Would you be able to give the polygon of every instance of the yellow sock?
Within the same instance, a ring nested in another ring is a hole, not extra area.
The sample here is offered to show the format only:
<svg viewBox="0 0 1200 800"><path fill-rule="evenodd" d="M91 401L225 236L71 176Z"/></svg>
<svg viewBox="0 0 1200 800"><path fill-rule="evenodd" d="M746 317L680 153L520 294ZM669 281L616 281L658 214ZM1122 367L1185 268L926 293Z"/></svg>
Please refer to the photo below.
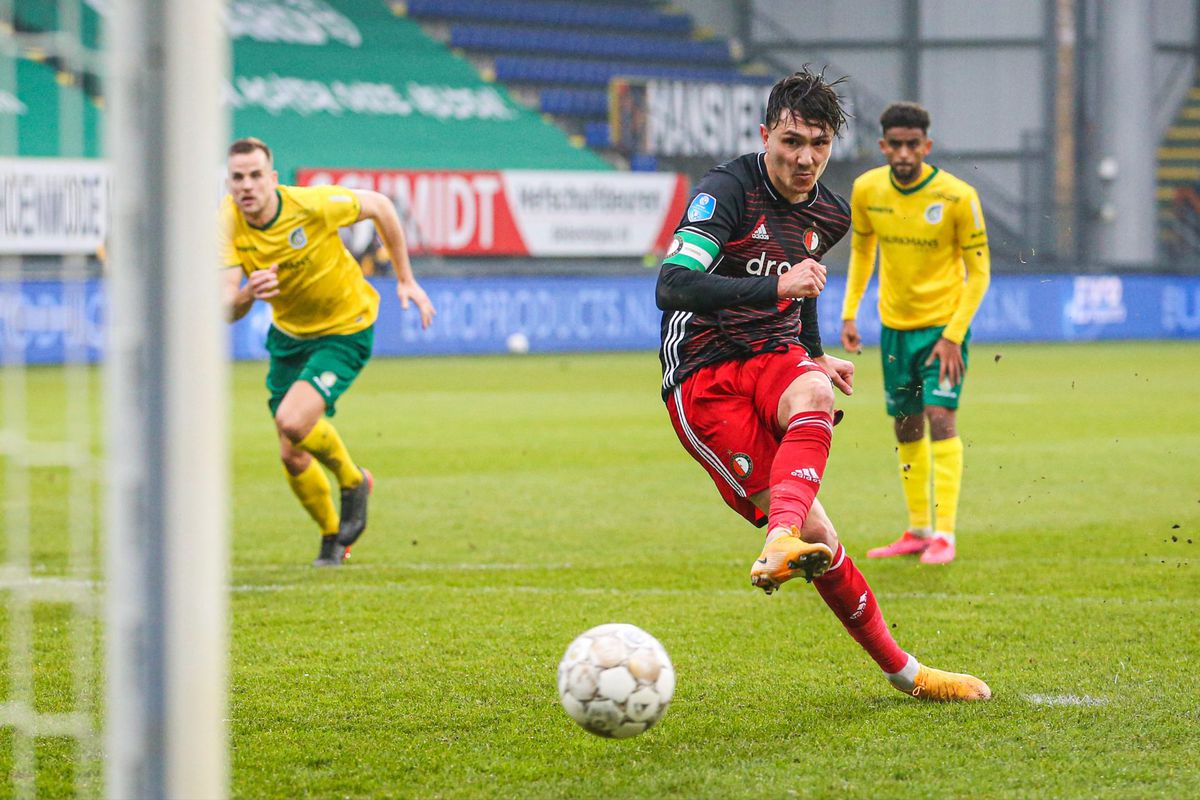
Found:
<svg viewBox="0 0 1200 800"><path fill-rule="evenodd" d="M918 531L930 529L931 524L930 467L930 450L928 438L923 438L918 441L898 444L898 453L900 465L900 477L909 513L909 528Z"/></svg>
<svg viewBox="0 0 1200 800"><path fill-rule="evenodd" d="M342 488L352 488L358 486L364 478L363 473L352 461L346 447L335 429L326 417L321 417L313 428L297 446L314 456L322 464L332 472Z"/></svg>
<svg viewBox="0 0 1200 800"><path fill-rule="evenodd" d="M960 437L956 436L951 438L932 442L934 495L936 514L936 530L950 535L955 532L957 510L961 485L963 466L963 445Z"/></svg>
<svg viewBox="0 0 1200 800"><path fill-rule="evenodd" d="M294 475L285 469L289 485L303 507L317 524L323 534L338 533L339 517L332 500L330 484L327 477L315 459L309 463L307 468L298 475Z"/></svg>

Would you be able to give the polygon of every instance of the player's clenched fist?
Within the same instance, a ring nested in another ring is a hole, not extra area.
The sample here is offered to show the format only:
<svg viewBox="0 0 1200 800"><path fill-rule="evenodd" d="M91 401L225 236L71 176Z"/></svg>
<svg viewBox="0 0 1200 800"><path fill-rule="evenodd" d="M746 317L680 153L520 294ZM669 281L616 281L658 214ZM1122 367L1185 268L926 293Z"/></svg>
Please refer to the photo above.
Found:
<svg viewBox="0 0 1200 800"><path fill-rule="evenodd" d="M269 268L252 271L248 278L248 284L253 295L257 299L268 299L279 295L278 271L278 264L272 264Z"/></svg>
<svg viewBox="0 0 1200 800"><path fill-rule="evenodd" d="M826 280L826 267L812 258L806 258L780 275L777 287L777 293L780 298L797 298L816 297L823 290Z"/></svg>

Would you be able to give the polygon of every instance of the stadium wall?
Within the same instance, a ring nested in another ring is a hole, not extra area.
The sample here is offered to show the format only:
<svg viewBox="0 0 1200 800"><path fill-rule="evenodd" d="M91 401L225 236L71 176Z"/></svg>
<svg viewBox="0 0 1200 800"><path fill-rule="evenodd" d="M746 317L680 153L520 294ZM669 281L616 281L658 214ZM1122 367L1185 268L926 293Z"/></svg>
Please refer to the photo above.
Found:
<svg viewBox="0 0 1200 800"><path fill-rule="evenodd" d="M586 277L429 278L422 282L439 311L433 327L422 332L416 313L400 311L390 279L372 279L383 299L375 343L377 356L485 354L523 348L525 340L531 352L576 352L618 350L651 350L657 348L660 314L654 304L654 276ZM973 342L1070 342L1121 339L1200 339L1200 276L1116 275L997 275L973 325ZM0 284L0 348L11 356L8 363L61 364L66 353L82 347L93 362L103 357L105 296L101 279L80 282L36 281ZM249 315L232 327L232 354L237 359L265 359L263 343L270 316L266 304L257 304ZM822 335L826 342L837 342L844 278L836 275L822 294ZM858 323L868 345L878 342L877 297L873 288L865 298Z"/></svg>

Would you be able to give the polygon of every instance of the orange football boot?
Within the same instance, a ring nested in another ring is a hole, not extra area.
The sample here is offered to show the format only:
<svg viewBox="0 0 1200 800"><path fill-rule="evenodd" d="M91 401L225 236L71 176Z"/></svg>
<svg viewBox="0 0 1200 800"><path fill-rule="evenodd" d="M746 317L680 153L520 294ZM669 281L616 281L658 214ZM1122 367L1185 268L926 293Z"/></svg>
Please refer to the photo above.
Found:
<svg viewBox="0 0 1200 800"><path fill-rule="evenodd" d="M751 567L751 583L770 595L785 582L800 575L809 583L824 574L830 566L833 558L833 551L826 544L805 542L800 538L798 529L792 525L789 532L768 542L759 557Z"/></svg>

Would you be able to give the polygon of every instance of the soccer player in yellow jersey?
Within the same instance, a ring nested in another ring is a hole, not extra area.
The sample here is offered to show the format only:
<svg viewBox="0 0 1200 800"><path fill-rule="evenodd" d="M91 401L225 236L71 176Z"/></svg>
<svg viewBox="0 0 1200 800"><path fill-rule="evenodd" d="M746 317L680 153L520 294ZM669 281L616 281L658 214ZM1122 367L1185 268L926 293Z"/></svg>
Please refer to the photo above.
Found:
<svg viewBox="0 0 1200 800"><path fill-rule="evenodd" d="M271 360L266 381L288 484L321 532L321 546L314 566L340 566L347 550L365 530L372 475L354 463L330 418L337 402L370 358L380 298L342 242L337 231L362 219L372 219L394 259L401 308L414 304L426 329L436 311L412 273L400 220L390 200L376 192L331 186L299 187L279 185L268 145L251 137L233 142L227 156L229 195L224 198L221 213L223 263L227 268L226 298L231 321L243 318L257 299L272 306L272 323L266 343ZM338 480L341 498L340 514L333 506L330 485L321 464Z"/></svg>
<svg viewBox="0 0 1200 800"><path fill-rule="evenodd" d="M925 162L932 146L929 112L915 103L903 102L890 105L881 116L881 150L888 164L866 172L855 181L852 192L852 246L843 312L842 345L853 353L862 349L855 318L871 275L878 245L882 360L887 408L894 421L902 482L909 512L909 527L894 543L868 551L869 558L919 554L922 563L943 564L955 559L955 524L962 475L963 447L956 425L956 412L967 368L970 325L990 281L990 262L985 225L976 190L963 181Z"/></svg>

